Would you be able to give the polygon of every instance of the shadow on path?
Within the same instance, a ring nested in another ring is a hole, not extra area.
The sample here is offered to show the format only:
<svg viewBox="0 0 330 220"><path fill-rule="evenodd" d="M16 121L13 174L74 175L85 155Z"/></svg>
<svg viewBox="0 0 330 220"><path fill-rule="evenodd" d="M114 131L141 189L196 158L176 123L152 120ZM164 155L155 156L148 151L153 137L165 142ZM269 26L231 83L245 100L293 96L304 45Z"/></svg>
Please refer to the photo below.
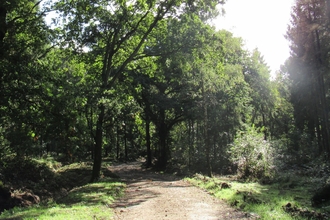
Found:
<svg viewBox="0 0 330 220"><path fill-rule="evenodd" d="M191 185L187 182L173 175L162 174L141 168L141 162L134 162L125 164L116 164L111 166L110 170L121 178L127 185L125 192L125 196L118 200L111 206L115 213L114 220L152 220L156 219L185 220L198 220L235 219L252 219L247 217L246 213L238 211L229 206L223 202L218 200L202 190Z"/></svg>

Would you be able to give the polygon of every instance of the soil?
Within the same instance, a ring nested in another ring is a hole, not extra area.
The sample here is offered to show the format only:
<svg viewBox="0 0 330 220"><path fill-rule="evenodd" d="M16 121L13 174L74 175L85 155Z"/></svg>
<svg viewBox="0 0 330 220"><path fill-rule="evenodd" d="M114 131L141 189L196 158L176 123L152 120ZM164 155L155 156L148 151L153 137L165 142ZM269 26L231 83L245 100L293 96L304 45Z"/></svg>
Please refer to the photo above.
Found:
<svg viewBox="0 0 330 220"><path fill-rule="evenodd" d="M141 168L141 162L131 162L133 163L115 165L111 167L111 171L120 176L122 180L127 184L125 195L111 206L115 211L114 220L159 220L163 219L174 220L198 220L235 219L256 219L257 217L253 215L239 211L210 195L206 192L189 184L188 182L172 175L162 174L149 170Z"/></svg>

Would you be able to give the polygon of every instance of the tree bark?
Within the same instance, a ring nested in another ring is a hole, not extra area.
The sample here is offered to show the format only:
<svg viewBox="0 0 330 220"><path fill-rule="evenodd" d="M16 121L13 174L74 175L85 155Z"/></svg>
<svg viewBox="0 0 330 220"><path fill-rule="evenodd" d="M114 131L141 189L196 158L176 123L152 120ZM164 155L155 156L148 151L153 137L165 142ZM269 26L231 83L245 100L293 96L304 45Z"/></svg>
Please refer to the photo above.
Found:
<svg viewBox="0 0 330 220"><path fill-rule="evenodd" d="M158 168L164 170L166 169L169 157L168 152L167 145L166 141L168 136L168 130L165 121L165 110L160 110L160 120L158 124L158 134L159 138L160 154L158 161Z"/></svg>
<svg viewBox="0 0 330 220"><path fill-rule="evenodd" d="M0 5L0 48L4 47L3 46L3 40L6 34L7 30L6 18L7 14L7 10L5 6L4 5ZM3 51L1 49L0 49L0 51ZM1 54L2 52L0 52Z"/></svg>
<svg viewBox="0 0 330 220"><path fill-rule="evenodd" d="M151 167L152 163L152 156L151 149L150 132L150 119L149 115L145 110L145 121L146 137L147 153L147 159L146 163L147 162L146 166L149 167Z"/></svg>
<svg viewBox="0 0 330 220"><path fill-rule="evenodd" d="M125 161L128 161L128 154L127 139L126 129L126 125L124 122L123 126L124 134L124 147L125 151L124 149L125 153Z"/></svg>
<svg viewBox="0 0 330 220"><path fill-rule="evenodd" d="M192 167L191 166L192 154L192 128L191 129L192 125L192 121L190 120L188 120L188 125L187 123L188 129L188 168Z"/></svg>
<svg viewBox="0 0 330 220"><path fill-rule="evenodd" d="M120 152L120 148L119 137L120 139L119 132L119 127L117 124L116 129L116 159L119 160Z"/></svg>
<svg viewBox="0 0 330 220"><path fill-rule="evenodd" d="M327 102L326 98L326 94L324 78L322 70L323 65L324 66L321 53L322 53L321 44L318 30L315 30L316 44L316 58L318 62L317 75L317 80L319 91L319 95L321 106L321 124L322 128L321 132L322 132L323 145L325 150L328 154L330 153L329 140L329 121L328 123L329 118L328 115L329 111Z"/></svg>
<svg viewBox="0 0 330 220"><path fill-rule="evenodd" d="M206 96L205 92L204 83L204 77L202 74L202 90L204 110L204 137L205 149L206 163L207 175L210 177L212 177L212 170L210 160L210 144L208 128L208 112Z"/></svg>
<svg viewBox="0 0 330 220"><path fill-rule="evenodd" d="M102 103L100 106L100 112L98 115L98 119L97 123L95 140L94 157L93 169L92 173L92 177L90 182L94 182L98 180L100 178L100 174L102 161L102 151L103 131L103 122L105 114L105 107Z"/></svg>

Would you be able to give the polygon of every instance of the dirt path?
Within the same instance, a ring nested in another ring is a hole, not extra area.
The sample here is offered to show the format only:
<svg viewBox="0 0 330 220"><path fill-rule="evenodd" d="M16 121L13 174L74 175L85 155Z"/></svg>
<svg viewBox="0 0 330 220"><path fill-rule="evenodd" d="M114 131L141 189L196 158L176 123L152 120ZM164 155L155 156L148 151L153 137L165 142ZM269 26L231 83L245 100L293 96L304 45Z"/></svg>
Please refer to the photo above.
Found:
<svg viewBox="0 0 330 220"><path fill-rule="evenodd" d="M114 220L159 220L163 219L174 220L205 220L228 219L253 219L248 217L246 213L240 212L230 207L226 204L216 199L202 190L190 185L188 182L169 175L162 175L141 168L141 162L133 162L133 163L117 165L112 166L111 171L119 175L127 184L126 195L118 201L112 205L115 212Z"/></svg>

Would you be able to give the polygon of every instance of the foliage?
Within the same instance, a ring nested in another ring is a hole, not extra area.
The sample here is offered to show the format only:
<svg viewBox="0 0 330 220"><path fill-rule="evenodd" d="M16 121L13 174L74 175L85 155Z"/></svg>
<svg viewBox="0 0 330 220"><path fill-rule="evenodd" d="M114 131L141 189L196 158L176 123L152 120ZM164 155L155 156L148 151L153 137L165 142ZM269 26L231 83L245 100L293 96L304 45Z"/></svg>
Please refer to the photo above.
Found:
<svg viewBox="0 0 330 220"><path fill-rule="evenodd" d="M294 115L296 128L302 133L307 133L310 137L312 141L317 140L318 147L317 152L320 154L324 153L329 154L330 147L329 144L329 102L328 98L329 94L328 84L329 78L329 58L328 54L329 48L329 5L328 1L323 1L297 0L292 9L292 20L287 32L287 38L290 42L291 56L287 61L283 72L291 82L290 89L291 95L291 99L294 109ZM293 148L300 148L296 144Z"/></svg>
<svg viewBox="0 0 330 220"><path fill-rule="evenodd" d="M28 182L32 182L37 183L42 181L45 182L51 182L54 177L54 174L49 168L46 164L40 163L37 162L31 159L9 158L1 160L2 165L1 172L8 182L15 182L24 180Z"/></svg>
<svg viewBox="0 0 330 220"><path fill-rule="evenodd" d="M128 160L147 155L147 166L158 165L162 170L181 168L188 172L193 170L209 173L233 173L236 167L241 178L249 180L268 180L274 177L276 166L280 168L288 164L309 162L319 155L328 155L329 131L328 120L329 104L329 61L328 56L329 40L328 13L323 1L298 0L293 8L291 24L287 36L291 43L292 55L278 73L275 79L271 81L269 68L258 50L248 51L244 49L243 39L235 37L229 31L223 30L218 31L207 22L217 14L217 4L225 2L212 0L204 1L179 0L157 1L153 0L125 1L86 0L76 1L67 0L51 1L41 7L41 1L16 0L0 2L0 158L15 156L18 160L2 160L4 179L13 180L16 174L41 180L39 173L45 167L38 167L33 160L25 160L21 158L40 158L54 157L62 162L46 161L56 173L54 182L46 180L41 184L60 187L57 181L67 184L77 181L73 171L61 170L65 164L93 159L93 168L89 162L83 171L77 171L78 179L86 182L90 167L93 171L91 181L96 181L102 177L102 159ZM52 27L45 24L45 17L48 10L55 11ZM31 166L41 168L34 173L22 173Z"/></svg>
<svg viewBox="0 0 330 220"><path fill-rule="evenodd" d="M117 177L108 170L105 163L102 169L102 178L98 183L92 184L88 184L89 178L92 163L74 163L69 165L61 166L52 158L46 158L41 162L30 159L7 158L1 161L0 172L5 179L1 179L5 187L11 187L14 195L20 192L30 192L40 197L41 202L31 207L23 208L17 207L13 209L6 211L0 215L0 219L15 219L24 217L30 219L34 218L43 219L57 218L60 219L77 219L75 217L87 219L91 216L100 216L108 218L111 214L108 207L117 197L121 196L125 185L116 181Z"/></svg>
<svg viewBox="0 0 330 220"><path fill-rule="evenodd" d="M245 132L238 134L230 148L229 152L231 161L237 165L238 172L239 178L251 180L255 180L270 179L274 177L275 173L274 161L275 157L275 151L272 147L270 142L266 141L263 134L253 126L251 127L247 127Z"/></svg>
<svg viewBox="0 0 330 220"><path fill-rule="evenodd" d="M263 219L315 219L319 216L323 217L322 219L327 219L327 212L329 208L312 208L310 200L311 196L309 192L315 188L315 183L311 182L308 178L303 178L292 173L288 174L281 174L282 177L277 179L277 182L269 185L263 185L256 183L245 183L239 182L234 179L223 176L220 177L210 178L200 175L196 175L192 178L187 178L188 181L194 185L207 190L209 193L231 205L247 212L247 216ZM294 207L298 207L296 212L286 212L285 206L289 203ZM223 183L230 185L230 188L226 188L224 189L220 187Z"/></svg>
<svg viewBox="0 0 330 220"><path fill-rule="evenodd" d="M101 182L82 186L73 190L63 199L56 202L27 208L16 208L6 211L0 215L0 219L18 219L22 218L27 219L98 219L109 219L114 214L110 211L109 207L115 199L122 195L124 187L124 184L108 179L106 179Z"/></svg>
<svg viewBox="0 0 330 220"><path fill-rule="evenodd" d="M1 23L0 50L0 69L1 67L0 82L1 95L0 104L0 118L1 126L6 132L1 132L1 146L5 141L5 145L10 145L10 149L4 153L14 152L19 154L24 152L31 143L31 135L29 135L30 129L34 122L33 118L39 116L38 106L35 102L41 91L42 72L42 65L38 62L44 55L50 47L48 38L49 30L46 26L43 20L43 13L39 9L39 3L36 1L4 1L0 3L1 13ZM18 139L22 139L22 143L19 143Z"/></svg>
<svg viewBox="0 0 330 220"><path fill-rule="evenodd" d="M4 155L9 155L11 153L10 150L9 145L9 141L5 138L6 134L5 135L5 130L1 125L0 130L0 157L3 158L6 156Z"/></svg>

